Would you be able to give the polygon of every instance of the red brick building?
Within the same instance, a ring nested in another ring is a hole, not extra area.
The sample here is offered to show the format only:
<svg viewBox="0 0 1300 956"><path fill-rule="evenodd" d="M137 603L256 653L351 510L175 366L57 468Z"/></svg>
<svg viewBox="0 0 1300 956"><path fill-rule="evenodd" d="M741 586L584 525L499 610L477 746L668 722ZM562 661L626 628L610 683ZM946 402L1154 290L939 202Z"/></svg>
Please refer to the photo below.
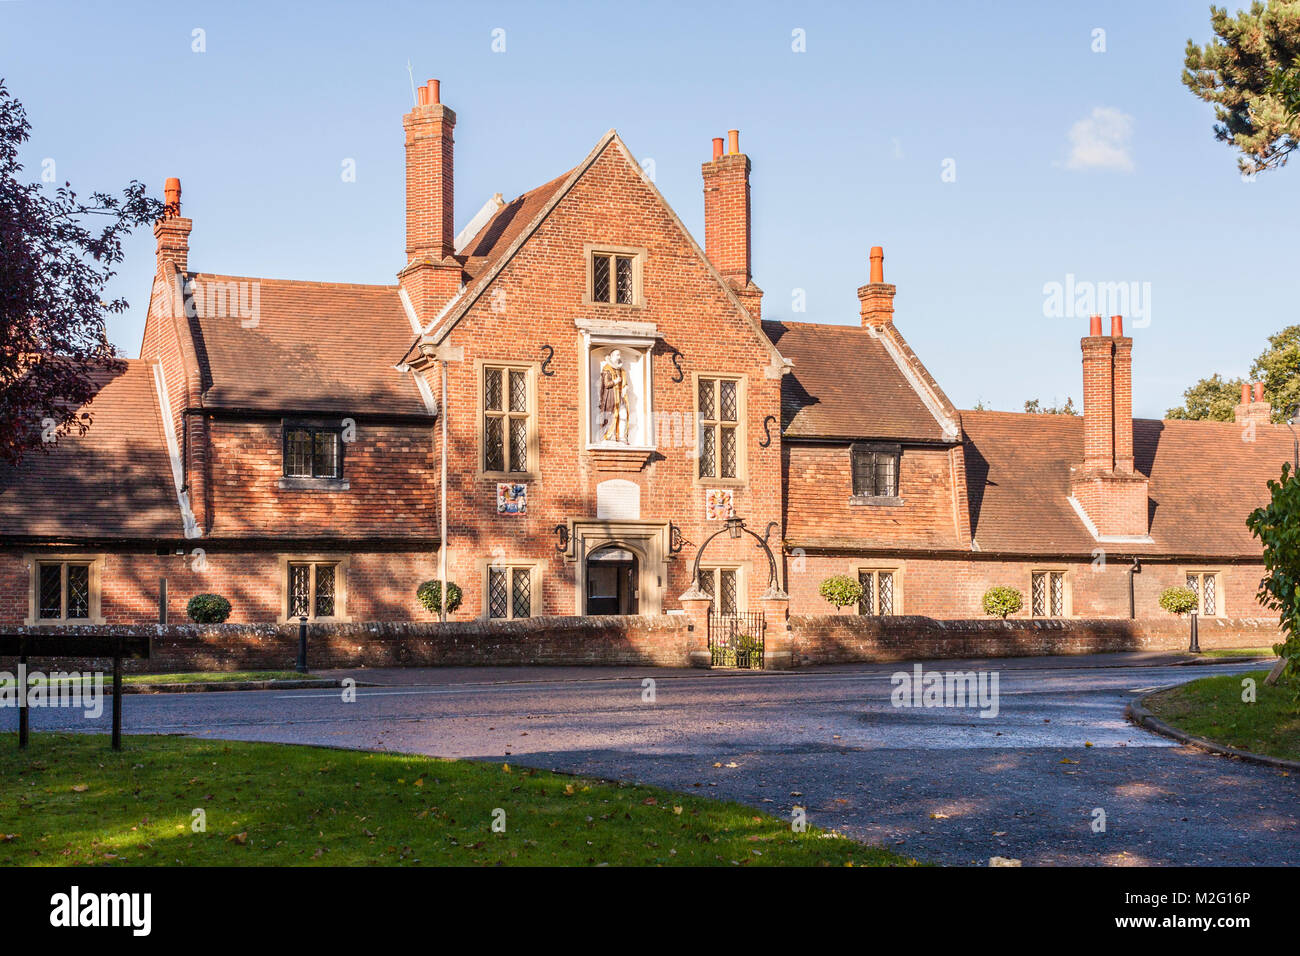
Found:
<svg viewBox="0 0 1300 956"><path fill-rule="evenodd" d="M234 276L191 270L179 180L167 181L168 215L156 225L157 270L139 359L106 380L92 404L93 427L0 474L0 617L5 623L182 621L191 595L215 591L232 601L232 622L433 620L416 601L416 586L443 573L464 591L455 619L678 612L700 547L736 514L777 553L776 584L753 537L715 536L701 556L700 585L721 611L754 609L787 591L792 612L827 611L817 587L829 574L851 574L865 586L861 613L974 617L989 585L1010 584L1026 594L1023 616L1129 617L1154 616L1160 589L1194 581L1206 615L1261 616L1254 597L1263 567L1244 520L1292 452L1288 430L1270 424L1262 393L1243 397L1238 424L1133 420L1132 345L1117 317L1105 335L1097 318L1082 343L1083 417L958 411L898 332L881 250L873 248L857 326L764 322L750 264L750 165L733 131L703 166L706 241L701 249L613 130L572 169L508 203L496 196L455 231L453 137L456 118L432 80L403 120L407 164L407 262L392 286L368 286Z"/></svg>

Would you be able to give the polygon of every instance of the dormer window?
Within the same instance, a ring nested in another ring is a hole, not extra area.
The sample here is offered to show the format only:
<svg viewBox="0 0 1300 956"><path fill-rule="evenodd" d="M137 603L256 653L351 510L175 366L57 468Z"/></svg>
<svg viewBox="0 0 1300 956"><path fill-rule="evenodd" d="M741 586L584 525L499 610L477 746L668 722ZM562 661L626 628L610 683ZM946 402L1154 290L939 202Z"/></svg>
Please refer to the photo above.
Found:
<svg viewBox="0 0 1300 956"><path fill-rule="evenodd" d="M341 425L298 424L285 423L283 435L283 477L293 479L316 479L337 480L343 477L343 446Z"/></svg>
<svg viewBox="0 0 1300 956"><path fill-rule="evenodd" d="M645 251L640 249L617 247L604 247L589 245L587 249L588 261L587 303L595 304L638 306L642 304L641 274Z"/></svg>
<svg viewBox="0 0 1300 956"><path fill-rule="evenodd" d="M898 444L860 443L851 446L852 495L855 503L873 503L873 499L896 499L899 493L898 477L901 448Z"/></svg>

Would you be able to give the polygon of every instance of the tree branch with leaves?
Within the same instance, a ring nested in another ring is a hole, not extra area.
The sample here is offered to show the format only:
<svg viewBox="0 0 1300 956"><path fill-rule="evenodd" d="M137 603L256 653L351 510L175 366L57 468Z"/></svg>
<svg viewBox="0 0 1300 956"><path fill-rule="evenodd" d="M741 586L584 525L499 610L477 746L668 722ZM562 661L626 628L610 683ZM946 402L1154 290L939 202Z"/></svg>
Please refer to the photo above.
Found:
<svg viewBox="0 0 1300 956"><path fill-rule="evenodd" d="M1240 150L1239 167L1245 175L1281 167L1300 143L1300 0L1254 0L1250 7L1231 18L1225 9L1211 6L1211 26L1217 38L1202 46L1188 39L1182 82L1194 95L1215 106L1215 136Z"/></svg>
<svg viewBox="0 0 1300 956"><path fill-rule="evenodd" d="M118 195L98 191L83 201L67 182L50 193L41 182L22 183L19 151L32 132L24 109L0 81L0 459L16 464L29 451L48 449L49 438L87 431L92 415L86 408L98 389L96 373L121 371L124 366L106 337L106 316L124 312L129 304L122 298L104 301L104 291L123 258L123 240L136 227L151 223L163 215L163 202L147 196L144 184L134 180Z"/></svg>

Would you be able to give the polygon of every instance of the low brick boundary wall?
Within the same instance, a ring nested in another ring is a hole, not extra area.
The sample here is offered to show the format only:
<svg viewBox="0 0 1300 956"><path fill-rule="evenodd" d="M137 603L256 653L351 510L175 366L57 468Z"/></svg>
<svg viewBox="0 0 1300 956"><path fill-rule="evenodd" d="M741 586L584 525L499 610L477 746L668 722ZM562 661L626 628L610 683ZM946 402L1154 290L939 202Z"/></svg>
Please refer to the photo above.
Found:
<svg viewBox="0 0 1300 956"><path fill-rule="evenodd" d="M311 625L308 629L308 665L310 669L369 667L490 665L620 665L687 666L689 621L682 615L647 616L545 617L514 621L427 623L354 623ZM123 661L126 672L176 673L189 671L280 670L294 668L298 646L298 625L251 624L14 628L17 633L151 634L153 655L149 661ZM28 666L33 669L94 669L89 661L32 659ZM12 659L3 666L12 671Z"/></svg>
<svg viewBox="0 0 1300 956"><path fill-rule="evenodd" d="M938 620L919 616L872 617L844 614L840 615L791 615L789 623L794 665L921 659L1002 657L1103 653L1126 651L1185 651L1189 645L1190 623L1186 618L1025 620L1019 619ZM1202 649L1269 646L1282 639L1275 619L1220 619L1198 620L1199 644Z"/></svg>
<svg viewBox="0 0 1300 956"><path fill-rule="evenodd" d="M691 619L685 615L650 616L544 617L513 621L430 623L352 623L309 626L308 664L311 669L369 667L498 665L608 665L689 666L691 648L704 645L705 635L691 632ZM1188 621L1172 618L1131 621L1126 619L1066 620L939 620L918 616L874 617L831 615L791 615L785 636L768 623L768 652L785 640L794 665L925 659L1001 657L1187 649ZM190 625L14 628L15 633L150 634L154 656L148 661L123 661L127 672L177 673L187 671L292 670L298 650L297 625ZM1280 639L1276 620L1213 619L1199 622L1202 648L1269 646ZM106 669L106 661L44 660L32 657L29 667L43 670ZM12 672L16 661L0 659L0 667Z"/></svg>

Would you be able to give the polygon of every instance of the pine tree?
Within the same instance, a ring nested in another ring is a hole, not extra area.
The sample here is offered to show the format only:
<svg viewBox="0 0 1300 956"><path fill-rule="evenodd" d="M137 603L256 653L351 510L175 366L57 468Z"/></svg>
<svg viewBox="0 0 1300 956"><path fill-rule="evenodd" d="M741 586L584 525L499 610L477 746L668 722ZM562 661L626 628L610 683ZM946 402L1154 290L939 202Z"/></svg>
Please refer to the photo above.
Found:
<svg viewBox="0 0 1300 956"><path fill-rule="evenodd" d="M1242 154L1238 164L1244 175L1282 166L1300 142L1300 0L1253 0L1250 9L1230 18L1226 10L1211 6L1211 27L1218 38L1203 47L1188 39L1182 82L1193 94L1216 107L1215 137L1236 147Z"/></svg>

